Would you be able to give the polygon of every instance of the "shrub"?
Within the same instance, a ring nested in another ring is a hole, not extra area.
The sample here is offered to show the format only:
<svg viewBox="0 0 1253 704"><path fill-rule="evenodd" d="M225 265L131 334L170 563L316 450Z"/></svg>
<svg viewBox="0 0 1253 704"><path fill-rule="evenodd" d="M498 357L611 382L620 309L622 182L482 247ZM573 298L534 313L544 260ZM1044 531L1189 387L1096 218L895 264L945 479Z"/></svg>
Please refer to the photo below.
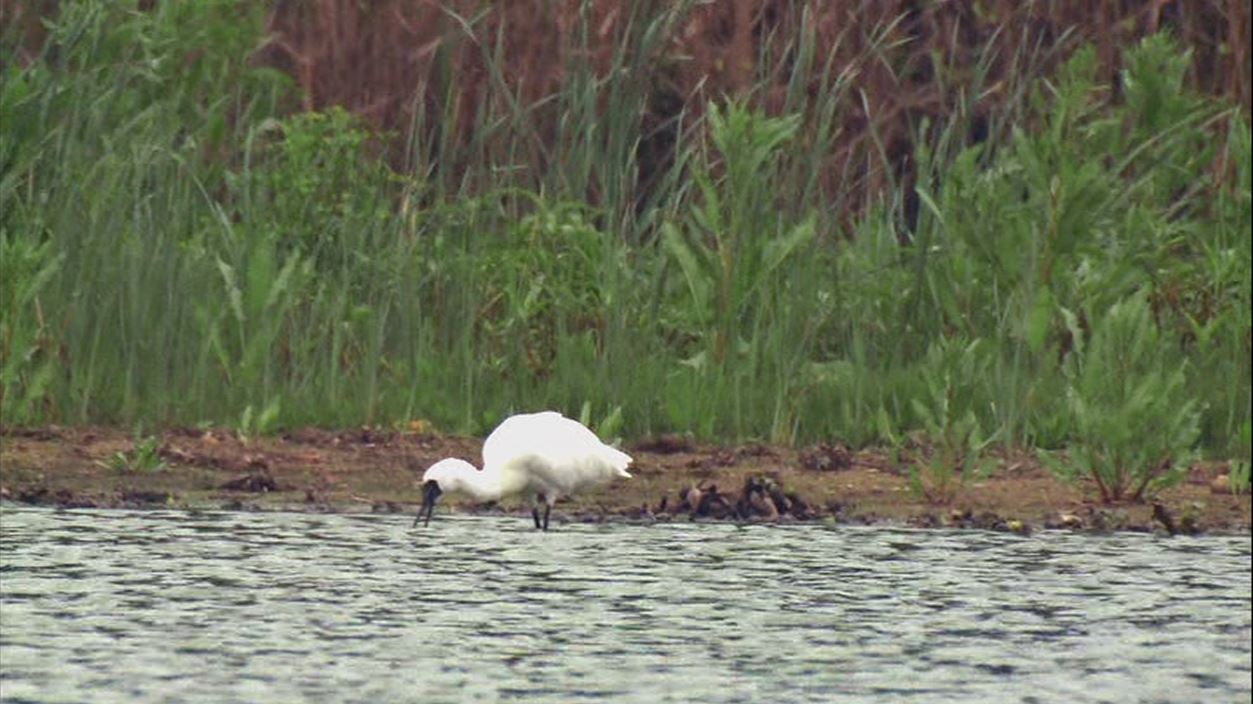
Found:
<svg viewBox="0 0 1253 704"><path fill-rule="evenodd" d="M1068 464L1049 454L1045 460L1056 473L1069 480L1085 475L1095 482L1103 501L1140 500L1149 492L1178 482L1182 477L1186 460L1199 436L1199 409L1196 400L1190 397L1185 362L1173 362L1170 342L1157 329L1144 291L1115 304L1097 320L1086 348L1081 340L1067 361L1068 401L1074 424L1074 438Z"/></svg>
<svg viewBox="0 0 1253 704"><path fill-rule="evenodd" d="M966 482L987 472L988 466L980 460L980 455L992 440L984 430L976 412L972 390L977 388L976 380L985 375L990 362L980 339L965 345L955 339L935 343L929 350L921 371L926 391L925 400L913 399L911 405L921 424L930 450L915 458L909 469L910 489L935 503L945 503L952 500Z"/></svg>

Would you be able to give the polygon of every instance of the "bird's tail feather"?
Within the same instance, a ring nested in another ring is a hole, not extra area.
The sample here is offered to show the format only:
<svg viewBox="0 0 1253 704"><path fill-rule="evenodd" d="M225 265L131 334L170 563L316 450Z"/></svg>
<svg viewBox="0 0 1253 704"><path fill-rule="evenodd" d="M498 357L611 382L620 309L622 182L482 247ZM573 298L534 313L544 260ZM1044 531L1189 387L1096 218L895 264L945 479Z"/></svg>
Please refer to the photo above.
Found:
<svg viewBox="0 0 1253 704"><path fill-rule="evenodd" d="M627 471L627 467L633 462L633 458L627 454L610 446L607 450L607 458L618 476L626 478L633 476Z"/></svg>

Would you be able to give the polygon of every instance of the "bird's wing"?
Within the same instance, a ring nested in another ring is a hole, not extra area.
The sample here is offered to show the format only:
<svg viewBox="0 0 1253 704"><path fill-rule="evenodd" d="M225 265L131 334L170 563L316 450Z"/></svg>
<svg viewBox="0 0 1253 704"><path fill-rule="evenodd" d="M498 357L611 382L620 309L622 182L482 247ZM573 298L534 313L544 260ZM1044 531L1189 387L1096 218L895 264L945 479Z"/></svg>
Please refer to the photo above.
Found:
<svg viewBox="0 0 1253 704"><path fill-rule="evenodd" d="M501 422L485 440L482 452L485 467L494 467L501 466L515 458L534 453L553 443L554 429L563 427L565 422L571 423L581 428L582 426L553 410L539 413L513 415Z"/></svg>
<svg viewBox="0 0 1253 704"><path fill-rule="evenodd" d="M537 489L566 493L586 484L596 483L614 476L630 477L626 469L632 461L629 455L604 444L592 431L581 424L558 413L548 412L512 416L505 420L485 441L483 452L485 467L506 467L527 473L529 483L535 484Z"/></svg>

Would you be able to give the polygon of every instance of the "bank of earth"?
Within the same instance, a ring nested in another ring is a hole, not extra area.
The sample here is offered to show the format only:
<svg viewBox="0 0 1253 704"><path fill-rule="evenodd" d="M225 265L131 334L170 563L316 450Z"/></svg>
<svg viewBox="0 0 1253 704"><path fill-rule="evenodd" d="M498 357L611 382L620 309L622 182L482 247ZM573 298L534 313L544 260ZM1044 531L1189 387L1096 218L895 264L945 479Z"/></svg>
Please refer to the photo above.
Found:
<svg viewBox="0 0 1253 704"><path fill-rule="evenodd" d="M955 485L949 496L928 497L911 487L908 465L928 450L918 446L901 451L859 450L823 444L797 449L753 443L734 446L703 445L681 436L663 436L625 445L635 459L632 478L560 502L553 516L559 521L656 521L721 520L767 522L887 523L923 527L965 527L1024 532L1048 527L1101 532L1124 530L1171 532L1249 532L1251 520L1250 496L1233 494L1227 486L1224 463L1200 463L1190 468L1186 481L1142 503L1102 504L1093 486L1060 482L1027 452L1002 453L987 458L997 466L985 477ZM172 428L149 440L145 457L127 430L98 427L5 428L0 434L0 502L74 507L128 507L414 513L421 500L419 479L426 466L448 455L478 463L481 440L417 431L365 429L334 431L310 428L247 440L226 429ZM479 505L452 502L442 511L514 513L527 516L525 504Z"/></svg>

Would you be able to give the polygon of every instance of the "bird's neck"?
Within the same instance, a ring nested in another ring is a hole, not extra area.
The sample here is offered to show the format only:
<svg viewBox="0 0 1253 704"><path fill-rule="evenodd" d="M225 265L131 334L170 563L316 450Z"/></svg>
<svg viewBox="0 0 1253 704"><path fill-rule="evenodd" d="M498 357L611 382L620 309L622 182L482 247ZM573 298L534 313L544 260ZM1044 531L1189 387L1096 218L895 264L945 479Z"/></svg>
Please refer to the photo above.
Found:
<svg viewBox="0 0 1253 704"><path fill-rule="evenodd" d="M503 493L502 478L499 472L486 468L481 471L468 466L458 473L460 488L463 492L469 495L475 500L481 502L496 501L502 498Z"/></svg>

